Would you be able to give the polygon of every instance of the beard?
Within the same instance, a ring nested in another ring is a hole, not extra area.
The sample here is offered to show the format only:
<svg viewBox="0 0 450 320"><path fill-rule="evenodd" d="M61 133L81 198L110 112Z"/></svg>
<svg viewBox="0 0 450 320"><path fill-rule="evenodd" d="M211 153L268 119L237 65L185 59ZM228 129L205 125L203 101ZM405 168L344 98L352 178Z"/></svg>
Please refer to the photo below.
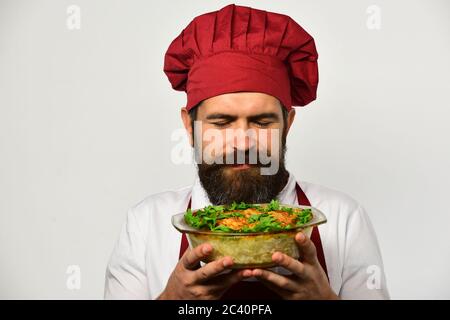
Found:
<svg viewBox="0 0 450 320"><path fill-rule="evenodd" d="M229 164L216 164L218 163L208 164L204 163L198 164L198 173L200 181L210 201L214 205L231 204L232 202L261 203L266 203L277 197L286 184L289 176L289 174L285 167L286 138L283 132L282 146L279 158L274 161L279 161L277 173L270 175L261 175L261 168L268 166L260 163L258 158L257 164L251 164L249 168L236 170ZM246 151L245 163L248 164L248 151ZM238 159L235 153L233 159Z"/></svg>

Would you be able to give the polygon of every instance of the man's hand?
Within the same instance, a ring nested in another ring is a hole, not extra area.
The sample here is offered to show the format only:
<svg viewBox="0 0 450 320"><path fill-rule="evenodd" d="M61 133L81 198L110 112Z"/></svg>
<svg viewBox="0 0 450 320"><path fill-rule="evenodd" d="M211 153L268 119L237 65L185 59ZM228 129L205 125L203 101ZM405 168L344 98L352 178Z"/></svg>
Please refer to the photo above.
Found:
<svg viewBox="0 0 450 320"><path fill-rule="evenodd" d="M340 299L332 290L330 286L326 275L317 258L316 249L312 241L302 233L298 233L295 237L300 253L301 261L295 259L279 252L275 252L272 256L273 261L292 272L292 275L285 276L263 269L244 270L244 276L254 276L271 289L285 299L293 300L320 299Z"/></svg>
<svg viewBox="0 0 450 320"><path fill-rule="evenodd" d="M200 261L211 253L213 249L210 244L205 243L193 249L188 249L177 264L169 279L165 289L157 299L167 299L171 300L186 299L219 299L231 285L240 281L244 278L243 271L241 270L232 271L228 273L220 274L224 271L230 269L233 263L232 257L225 257L215 261L206 264L200 268Z"/></svg>

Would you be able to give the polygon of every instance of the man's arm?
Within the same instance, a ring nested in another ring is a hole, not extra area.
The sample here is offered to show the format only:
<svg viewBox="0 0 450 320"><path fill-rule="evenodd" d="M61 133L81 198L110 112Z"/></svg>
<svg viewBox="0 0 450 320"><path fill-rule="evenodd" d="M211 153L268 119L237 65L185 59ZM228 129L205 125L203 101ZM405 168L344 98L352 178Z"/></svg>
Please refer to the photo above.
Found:
<svg viewBox="0 0 450 320"><path fill-rule="evenodd" d="M145 242L144 237L139 227L132 209L128 209L127 218L126 222L123 226L118 240L109 261L106 272L104 296L105 299L150 299L150 294L147 282L145 267Z"/></svg>
<svg viewBox="0 0 450 320"><path fill-rule="evenodd" d="M358 207L349 217L346 224L344 250L344 265L342 273L343 281L338 297L332 290L327 280L326 275L317 258L316 249L312 241L299 232L295 237L301 257L301 262L277 251L272 256L272 260L293 273L289 276L281 275L269 270L259 269L252 270L251 274L285 299L303 300L308 299L388 299L389 295L387 290L382 261L380 252L375 234L368 217L362 207Z"/></svg>
<svg viewBox="0 0 450 320"><path fill-rule="evenodd" d="M375 232L368 216L362 205L358 207L351 215L347 223L344 259L344 265L342 275L342 284L339 296L343 299L389 299L389 294L387 289L386 282L381 254Z"/></svg>

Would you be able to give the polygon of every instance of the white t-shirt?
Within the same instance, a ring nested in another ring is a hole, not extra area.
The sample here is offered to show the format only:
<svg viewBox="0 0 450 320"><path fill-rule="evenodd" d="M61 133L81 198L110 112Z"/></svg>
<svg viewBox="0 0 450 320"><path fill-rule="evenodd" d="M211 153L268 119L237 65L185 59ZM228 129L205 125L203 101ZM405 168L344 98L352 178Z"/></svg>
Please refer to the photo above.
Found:
<svg viewBox="0 0 450 320"><path fill-rule="evenodd" d="M185 211L190 197L192 195L191 209L198 209L211 204L197 176L194 185L171 191L167 191L149 196L128 210L127 218L109 261L106 272L104 299L156 299L164 289L169 277L178 261L181 241L181 234L171 224L171 216ZM332 290L343 299L389 299L381 255L375 233L368 216L363 207L348 195L322 186L298 180L298 183L313 207L322 211L327 216L327 223L319 226L320 234L330 283ZM282 204L298 204L295 187L296 179L291 172L288 182L277 198Z"/></svg>

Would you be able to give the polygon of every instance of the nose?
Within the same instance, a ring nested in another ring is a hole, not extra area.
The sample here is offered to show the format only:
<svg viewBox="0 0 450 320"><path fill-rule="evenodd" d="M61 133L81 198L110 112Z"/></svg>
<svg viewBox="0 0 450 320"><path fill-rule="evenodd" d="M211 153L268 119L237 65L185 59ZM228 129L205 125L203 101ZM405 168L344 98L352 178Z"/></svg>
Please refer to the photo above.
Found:
<svg viewBox="0 0 450 320"><path fill-rule="evenodd" d="M245 152L254 147L256 142L256 132L253 132L254 130L250 128L248 122L244 120L236 122L236 126L232 128L233 133L232 145L234 149L239 152Z"/></svg>

